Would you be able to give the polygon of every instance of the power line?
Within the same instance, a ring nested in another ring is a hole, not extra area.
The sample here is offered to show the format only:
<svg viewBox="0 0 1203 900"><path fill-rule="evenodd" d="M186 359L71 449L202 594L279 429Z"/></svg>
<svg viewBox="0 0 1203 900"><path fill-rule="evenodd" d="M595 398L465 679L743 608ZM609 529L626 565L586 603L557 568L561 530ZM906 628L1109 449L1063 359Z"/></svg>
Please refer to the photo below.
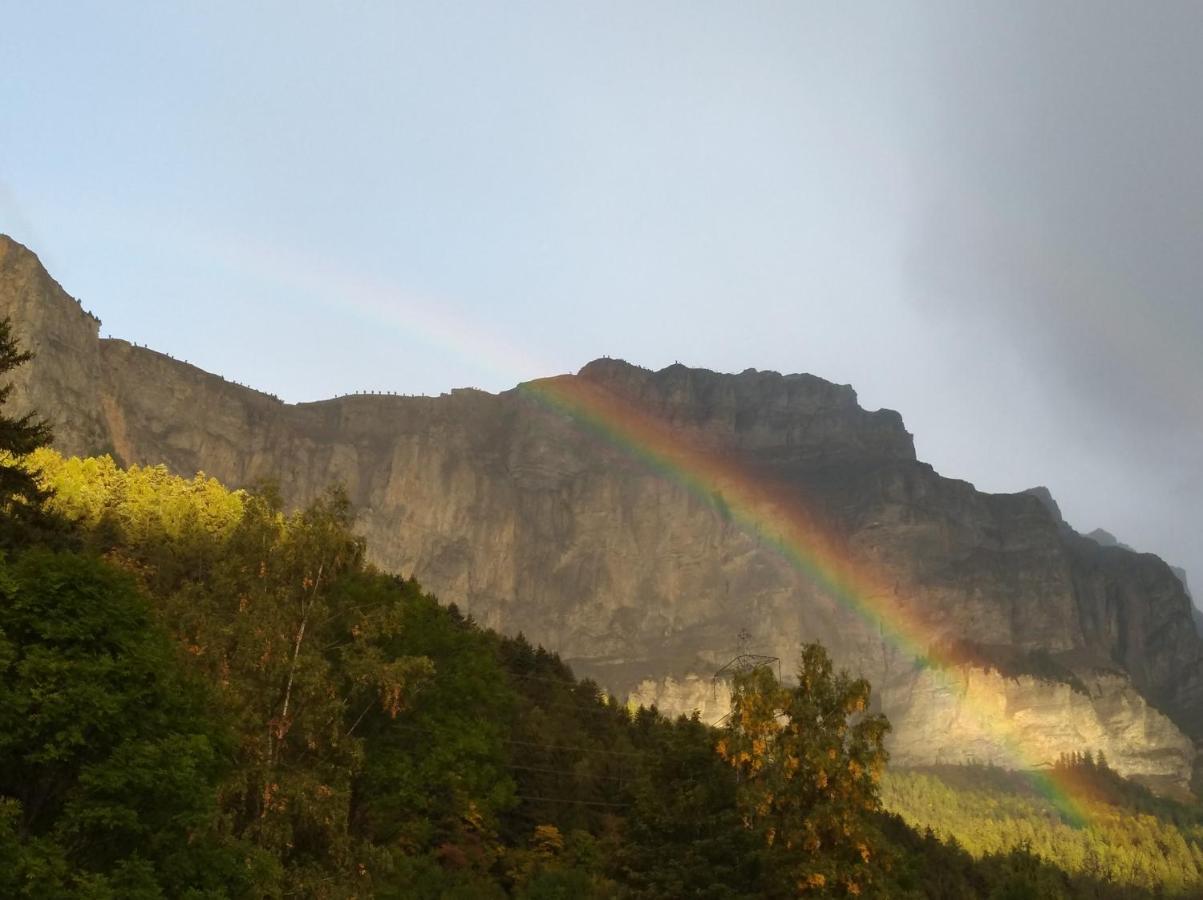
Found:
<svg viewBox="0 0 1203 900"><path fill-rule="evenodd" d="M601 692L601 687L594 679L571 680L524 674L515 673L507 670L507 673L510 677L563 685L575 688L582 688L586 686L586 682L590 683Z"/></svg>
<svg viewBox="0 0 1203 900"><path fill-rule="evenodd" d="M628 808L632 805L629 803L616 803L600 801L579 800L567 798L559 798L539 797L523 795L514 795L516 799L527 801L561 803L618 808Z"/></svg>
<svg viewBox="0 0 1203 900"><path fill-rule="evenodd" d="M600 774L591 774L583 776L569 770L527 766L516 764L510 764L506 767L515 770L536 773L563 775L569 776L575 780L607 780L617 782L621 784L625 781L629 782L631 779L624 779L620 776Z"/></svg>
<svg viewBox="0 0 1203 900"><path fill-rule="evenodd" d="M625 707L614 707L604 706L591 708L567 702L558 702L554 701L543 703L534 698L526 698L531 700L534 709L549 710L570 710L576 713L595 715L604 715L614 717L631 716Z"/></svg>
<svg viewBox="0 0 1203 900"><path fill-rule="evenodd" d="M541 743L509 739L502 742L517 745L542 748L552 752L561 752L565 751L589 753L605 755L642 758L647 757L649 753L638 751L621 751L584 747L546 745Z"/></svg>
<svg viewBox="0 0 1203 900"><path fill-rule="evenodd" d="M648 756L648 752L636 751L622 751L566 745L553 745L536 742L502 738L495 738L500 743L521 746L540 748L552 752L576 752L615 756L643 758ZM436 735L440 733L434 729L393 722L389 727Z"/></svg>

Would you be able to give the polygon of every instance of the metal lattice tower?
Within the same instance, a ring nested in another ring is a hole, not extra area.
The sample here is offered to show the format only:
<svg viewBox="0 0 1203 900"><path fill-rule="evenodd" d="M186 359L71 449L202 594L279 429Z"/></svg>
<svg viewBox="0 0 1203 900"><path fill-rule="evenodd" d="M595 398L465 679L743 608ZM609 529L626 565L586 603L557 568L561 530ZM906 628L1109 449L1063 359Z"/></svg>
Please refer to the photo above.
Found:
<svg viewBox="0 0 1203 900"><path fill-rule="evenodd" d="M717 687L720 681L732 681L736 675L758 670L758 669L776 667L778 680L781 678L779 657L753 653L749 649L752 634L743 628L738 635L737 655L715 672L712 678L712 690L717 697Z"/></svg>
<svg viewBox="0 0 1203 900"><path fill-rule="evenodd" d="M739 631L736 656L718 669L712 677L712 695L717 700L719 682L732 682L737 675L762 669L776 667L778 682L781 676L779 657L750 652L751 633L746 629ZM719 727L731 716L729 712L710 725Z"/></svg>

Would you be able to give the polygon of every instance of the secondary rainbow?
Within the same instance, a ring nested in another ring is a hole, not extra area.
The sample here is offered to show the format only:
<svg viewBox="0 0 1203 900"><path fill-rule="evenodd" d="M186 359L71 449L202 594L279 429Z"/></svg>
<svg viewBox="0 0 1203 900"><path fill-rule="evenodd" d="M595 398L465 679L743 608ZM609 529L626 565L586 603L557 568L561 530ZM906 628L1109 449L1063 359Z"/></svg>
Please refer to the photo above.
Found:
<svg viewBox="0 0 1203 900"><path fill-rule="evenodd" d="M558 411L709 503L720 497L735 524L777 549L786 560L833 599L881 631L882 637L908 656L926 661L950 688L959 687L954 670L964 663L938 641L938 631L894 597L894 593L862 562L851 559L798 500L783 506L778 487L748 472L723 454L690 444L663 423L597 385L580 378L552 378L522 384L519 391ZM493 373L500 382L549 368L493 334L483 333L447 308L313 259L292 254L279 247L249 249L208 241L207 248L229 264L319 296L334 296L372 319L393 325L407 336L454 353ZM1037 770L1047 763L1027 751L1009 721L984 708L974 711L1010 757L1015 768L1029 771L1034 786L1071 822L1087 822L1093 802L1064 776Z"/></svg>

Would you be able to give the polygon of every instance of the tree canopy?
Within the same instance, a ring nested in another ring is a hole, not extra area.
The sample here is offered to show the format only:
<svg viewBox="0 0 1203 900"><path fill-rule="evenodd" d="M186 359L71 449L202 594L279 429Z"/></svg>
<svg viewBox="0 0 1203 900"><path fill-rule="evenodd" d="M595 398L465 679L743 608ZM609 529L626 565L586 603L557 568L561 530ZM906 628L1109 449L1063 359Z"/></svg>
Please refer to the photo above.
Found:
<svg viewBox="0 0 1203 900"><path fill-rule="evenodd" d="M300 510L285 510L274 490L231 491L203 474L179 479L162 467L120 467L111 458L65 459L44 447L50 433L37 417L0 417L0 894L30 898L528 898L778 898L806 896L1097 898L1153 896L1144 889L1197 895L1203 883L1203 813L1161 802L1121 780L1093 755L1061 763L1115 811L1102 826L1075 838L1050 812L983 779L964 789L924 773L884 774L886 719L869 712L869 683L835 670L822 646L801 647L795 684L783 684L762 666L736 676L730 716L722 729L642 708L632 711L539 646L488 631L408 580L368 566L347 499L336 489ZM0 376L29 359L0 320Z"/></svg>
<svg viewBox="0 0 1203 900"><path fill-rule="evenodd" d="M883 772L886 721L870 712L870 685L835 669L821 646L801 648L795 682L782 683L764 668L737 677L731 715L723 727L627 707L524 638L499 636L422 590L419 582L372 569L344 498L334 491L301 510L287 511L272 490L230 491L203 475L179 479L160 467L119 467L110 459L67 459L41 448L24 460L47 493L41 504L70 534L52 548L32 532L0 564L0 892L14 896L522 898L987 897L1139 897L1144 889L1195 891L1201 880L1180 862L1200 855L1197 821L1179 810L1179 819L1114 785L1102 799L1116 806L1112 846L1096 866L1068 840L1043 840L1051 812L962 786L939 793L925 775ZM998 811L1012 840L988 841L992 825L965 806ZM922 815L934 798L944 824ZM1123 845L1144 862L1125 869ZM1156 846L1171 864L1154 864Z"/></svg>

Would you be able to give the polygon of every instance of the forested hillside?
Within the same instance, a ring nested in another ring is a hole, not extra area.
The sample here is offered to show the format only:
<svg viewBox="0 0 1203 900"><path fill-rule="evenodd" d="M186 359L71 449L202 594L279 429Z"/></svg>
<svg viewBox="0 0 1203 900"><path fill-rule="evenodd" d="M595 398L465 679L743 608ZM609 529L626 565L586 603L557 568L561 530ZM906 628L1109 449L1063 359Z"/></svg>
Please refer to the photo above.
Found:
<svg viewBox="0 0 1203 900"><path fill-rule="evenodd" d="M349 527L350 510L336 493L298 513L284 513L270 489L232 493L204 475L186 481L155 467L124 470L107 458L70 460L39 449L24 464L40 473L44 516L14 526L0 574L3 832L0 889L8 896L189 897L758 897L871 895L897 897L1140 896L1136 884L1187 890L1200 852L1197 819L1115 814L1105 838L1122 836L1148 860L1161 845L1187 848L1162 864L1126 869L1071 860L1064 841L1015 843L1042 830L1082 835L1030 802L992 809L980 799L990 786L975 778L978 793L923 775L887 774L885 799L928 833L920 834L881 808L879 789L885 721L864 714L870 686L834 672L822 648L809 646L799 660L803 687L785 687L763 668L742 677L726 728L625 708L540 648L481 629L407 580L371 569Z"/></svg>
<svg viewBox="0 0 1203 900"><path fill-rule="evenodd" d="M914 771L888 771L882 781L882 803L916 829L930 830L944 839L954 840L975 856L1004 852L1019 845L1075 873L1084 874L1110 883L1138 885L1196 896L1203 884L1203 810L1154 796L1146 789L1123 779L1088 753L1064 760L1057 767L1060 780L1074 783L1078 792L1093 798L1093 814L1085 824L1068 823L1049 799L1036 790L1027 775L985 766L943 766Z"/></svg>
<svg viewBox="0 0 1203 900"><path fill-rule="evenodd" d="M622 696L635 695L676 715L707 703L707 682L745 629L758 652L790 661L803 641L820 641L838 663L872 680L876 701L894 725L889 745L897 763L1009 761L1012 753L993 727L978 728L971 698L981 691L1024 713L1006 721L1027 760L1051 763L1060 753L1103 748L1118 771L1186 789L1194 767L1197 713L1203 709L1203 649L1181 581L1159 560L1080 538L1062 519L1049 494L986 494L921 462L899 413L862 408L854 388L811 375L754 370L726 374L675 364L655 372L611 357L598 359L571 375L535 379L498 394L462 389L437 397L360 394L292 405L153 350L99 335L100 324L57 284L32 251L0 235L0 312L39 356L13 374L12 408L42 412L55 423L54 447L70 456L110 453L124 464L163 465L179 476L205 471L234 488L276 478L285 508L304 509L334 484L345 485L370 562L387 572L415 573L427 588L505 634L523 632ZM938 679L911 661L932 650L968 664ZM891 624L910 623L904 646L890 636Z"/></svg>
<svg viewBox="0 0 1203 900"><path fill-rule="evenodd" d="M36 418L0 418L0 544L0 896L35 898L354 898L733 898L813 896L952 897L1128 897L1198 893L1200 813L1141 793L1095 762L1072 761L1108 813L1087 828L1059 819L995 771L952 777L885 772L887 720L869 713L871 685L835 670L821 645L802 647L794 687L760 667L736 675L731 714L722 728L617 703L541 647L483 629L409 580L368 566L346 500L335 490L301 511L287 512L270 486L235 492L202 475L182 480L161 467L121 468L109 458L65 458L43 447L47 433ZM0 322L0 372L23 361Z"/></svg>

